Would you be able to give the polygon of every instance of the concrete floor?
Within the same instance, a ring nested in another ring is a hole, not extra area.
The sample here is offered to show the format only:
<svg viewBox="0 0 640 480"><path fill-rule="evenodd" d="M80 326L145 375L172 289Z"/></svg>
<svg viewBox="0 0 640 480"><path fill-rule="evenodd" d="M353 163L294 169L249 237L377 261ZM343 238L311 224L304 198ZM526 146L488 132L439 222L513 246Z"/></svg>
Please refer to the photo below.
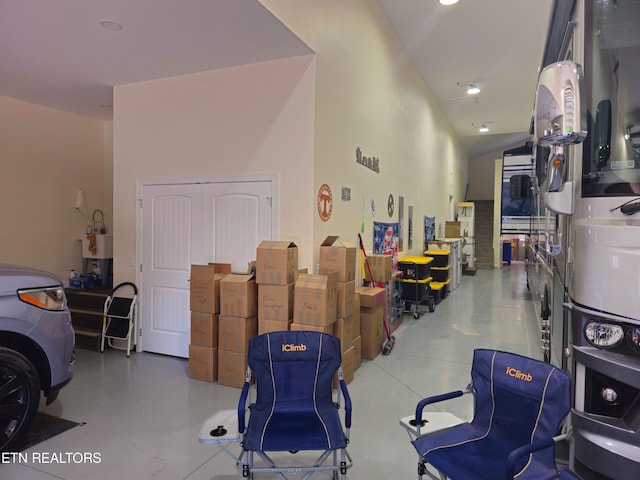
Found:
<svg viewBox="0 0 640 480"><path fill-rule="evenodd" d="M28 450L26 462L0 463L0 478L4 480L108 480L137 479L170 480L227 480L239 478L232 460L218 448L199 444L197 438L201 423L216 410L236 408L240 390L187 378L187 360L145 353L134 353L128 360L121 351L96 352L77 350L75 379L61 392L59 399L49 407L40 406L43 412L85 424L67 431ZM402 326L395 332L396 344L390 355L363 362L349 388L354 407L349 451L355 463L348 476L351 480L416 478L417 457L406 432L398 425L399 418L412 414L417 402L423 397L465 387L468 383L473 348L481 347L505 350L540 359L538 322L529 299L523 266L513 262L511 267L500 270L479 270L476 276L462 278L462 284L437 306L434 313L425 313L417 320L406 314ZM471 396L466 396L446 403L446 409L462 419L470 419L472 414ZM33 455L41 454L76 454L70 462L33 462ZM73 462L78 453L89 453L94 461ZM314 478L330 478L317 474Z"/></svg>

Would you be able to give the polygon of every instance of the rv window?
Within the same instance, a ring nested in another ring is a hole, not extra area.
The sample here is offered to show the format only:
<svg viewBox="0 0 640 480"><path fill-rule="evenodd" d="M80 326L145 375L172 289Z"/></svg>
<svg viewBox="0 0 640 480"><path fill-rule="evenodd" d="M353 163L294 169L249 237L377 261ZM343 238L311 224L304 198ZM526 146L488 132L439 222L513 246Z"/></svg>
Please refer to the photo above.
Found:
<svg viewBox="0 0 640 480"><path fill-rule="evenodd" d="M584 100L587 106L588 135L583 144L583 178L582 195L586 197L640 195L640 68L637 60L640 56L640 4L634 0L619 0L615 2L587 2L587 26L584 70L586 79Z"/></svg>

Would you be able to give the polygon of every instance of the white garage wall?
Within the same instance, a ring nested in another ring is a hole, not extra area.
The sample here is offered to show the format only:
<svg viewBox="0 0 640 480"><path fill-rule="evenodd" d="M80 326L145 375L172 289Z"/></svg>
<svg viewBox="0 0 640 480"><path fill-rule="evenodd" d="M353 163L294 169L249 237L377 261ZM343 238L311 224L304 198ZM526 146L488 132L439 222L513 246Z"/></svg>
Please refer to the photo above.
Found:
<svg viewBox="0 0 640 480"><path fill-rule="evenodd" d="M413 205L414 240L412 253L421 253L424 215L436 215L438 224L443 225L449 213L449 195L454 203L462 201L468 176L468 160L414 65L409 60L388 20L377 3L369 0L260 0L264 5L316 53L316 93L314 190L309 195L315 195L322 184L330 185L334 200L332 218L323 223L314 209L314 263L318 260L317 246L329 233L356 240L363 218L362 207L364 198L365 246L372 248L372 221L398 221L398 195L404 196L404 246L407 254L407 206ZM356 163L355 151L358 146L366 155L380 158L380 174L375 173ZM391 220L387 213L387 200L390 193L394 196L396 211ZM351 187L351 202L340 201L341 187ZM377 206L374 218L369 207L372 198Z"/></svg>
<svg viewBox="0 0 640 480"><path fill-rule="evenodd" d="M107 126L102 122L6 97L0 96L0 217L2 224L0 231L0 262L28 265L56 273L65 281L71 268L80 271L82 267L80 242L76 239L84 234L90 219L83 216L74 209L78 188L84 189L89 216L94 209L103 209L109 230L112 226L110 177L107 185L105 171L111 161L104 142Z"/></svg>
<svg viewBox="0 0 640 480"><path fill-rule="evenodd" d="M232 175L246 173L276 172L280 174L280 238L295 241L300 246L300 265L315 271L319 244L328 233L355 240L363 219L364 198L365 245L372 247L372 221L397 221L398 211L390 219L386 209L388 194L405 197L404 253L419 253L422 249L423 215L436 215L441 236L445 220L451 219L449 205L462 200L468 179L468 160L419 74L407 56L379 5L369 0L262 0L263 4L317 54L117 87L114 94L114 209L116 221L114 248L116 281L135 278L127 259L135 254L135 179L153 177ZM324 182L332 188L334 201L332 218L322 223L316 210L316 194ZM377 174L356 163L356 147L366 155L380 158L381 173ZM414 208L414 250L407 251L407 206ZM351 188L351 202L340 200L341 187ZM377 206L374 218L369 205L372 199Z"/></svg>
<svg viewBox="0 0 640 480"><path fill-rule="evenodd" d="M313 187L313 95L315 68L312 55L116 87L114 93L114 192L114 210L116 219L114 243L114 277L116 282L135 279L134 269L129 264L129 257L135 256L135 179L182 177L208 177L277 172L280 176L280 238L293 241L300 245L300 266L311 266L313 220L311 214L313 199L309 194Z"/></svg>

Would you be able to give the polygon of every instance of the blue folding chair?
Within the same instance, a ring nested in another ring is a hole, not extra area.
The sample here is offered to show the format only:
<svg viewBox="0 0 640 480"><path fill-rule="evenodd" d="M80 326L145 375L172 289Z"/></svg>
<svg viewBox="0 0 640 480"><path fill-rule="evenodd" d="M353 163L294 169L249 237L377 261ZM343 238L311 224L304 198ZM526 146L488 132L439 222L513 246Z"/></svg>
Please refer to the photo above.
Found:
<svg viewBox="0 0 640 480"><path fill-rule="evenodd" d="M415 415L416 430L412 443L419 455L418 475L420 479L426 474L432 479L439 480L425 466L430 465L438 471L441 479L465 480L469 479L480 480L512 479L525 480L549 480L558 478L554 455L554 442L566 438L566 435L555 436L570 408L570 379L566 373L546 363L511 353L477 348L474 352L471 374L472 382L466 391L456 391L424 399L417 404ZM474 416L471 422L466 422L426 434L420 432L423 420L423 409L427 405L461 396L471 392L474 396Z"/></svg>
<svg viewBox="0 0 640 480"><path fill-rule="evenodd" d="M318 472L330 472L334 479L346 479L347 469L352 467L352 460L346 449L349 440L352 406L346 384L342 378L340 342L338 338L324 333L301 331L285 331L269 333L252 338L249 343L247 380L242 389L237 412L237 434L232 433L235 426L228 413L210 417L201 428L199 438L201 443L216 443L233 456L227 448L229 443L238 442L243 450L236 459L236 467L245 478L253 478L254 474L268 472L286 480L285 473L304 473L303 480ZM291 458L287 458L287 466L277 466L273 458L276 452L298 453L300 451L320 451L318 459L301 465L290 466ZM251 372L255 380L256 402L251 402ZM341 393L344 397L344 430L339 412ZM337 372L339 381L335 402L332 382ZM262 461L259 465L255 461L256 454Z"/></svg>

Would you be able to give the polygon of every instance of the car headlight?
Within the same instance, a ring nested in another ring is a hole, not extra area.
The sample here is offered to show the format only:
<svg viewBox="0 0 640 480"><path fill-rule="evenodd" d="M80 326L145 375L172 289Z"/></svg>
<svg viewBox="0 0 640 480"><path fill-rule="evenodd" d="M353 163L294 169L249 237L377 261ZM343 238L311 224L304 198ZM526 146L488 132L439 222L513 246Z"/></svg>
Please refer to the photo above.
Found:
<svg viewBox="0 0 640 480"><path fill-rule="evenodd" d="M49 288L30 289L18 290L18 297L24 302L46 310L59 311L66 309L66 298L62 287L47 287Z"/></svg>
<svg viewBox="0 0 640 480"><path fill-rule="evenodd" d="M627 342L635 352L640 353L640 328L632 328L627 331Z"/></svg>
<svg viewBox="0 0 640 480"><path fill-rule="evenodd" d="M601 348L610 348L619 344L624 339L624 331L622 327L617 325L597 322L590 322L585 328L585 336L591 345Z"/></svg>

